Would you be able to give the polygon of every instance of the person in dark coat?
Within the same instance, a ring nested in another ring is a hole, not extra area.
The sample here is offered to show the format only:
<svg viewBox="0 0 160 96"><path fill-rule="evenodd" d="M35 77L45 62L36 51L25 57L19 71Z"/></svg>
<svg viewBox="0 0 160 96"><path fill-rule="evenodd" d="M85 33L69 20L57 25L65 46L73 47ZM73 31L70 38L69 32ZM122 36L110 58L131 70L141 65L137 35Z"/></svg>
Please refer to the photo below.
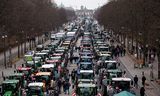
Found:
<svg viewBox="0 0 160 96"><path fill-rule="evenodd" d="M72 84L75 80L75 76L76 74L75 73L75 69L73 69L71 73Z"/></svg>
<svg viewBox="0 0 160 96"><path fill-rule="evenodd" d="M120 54L120 49L119 45L117 45L116 50L117 55L119 58Z"/></svg>
<svg viewBox="0 0 160 96"><path fill-rule="evenodd" d="M121 50L119 50L120 52L120 56L123 56L123 47L121 45L119 49Z"/></svg>
<svg viewBox="0 0 160 96"><path fill-rule="evenodd" d="M67 92L69 96L69 89L71 85L69 82L66 82L65 85L66 90L65 91L65 95Z"/></svg>
<svg viewBox="0 0 160 96"><path fill-rule="evenodd" d="M144 87L146 79L146 78L143 74L142 79L142 84Z"/></svg>
<svg viewBox="0 0 160 96"><path fill-rule="evenodd" d="M70 57L70 63L72 64L73 57Z"/></svg>
<svg viewBox="0 0 160 96"><path fill-rule="evenodd" d="M58 81L58 85L59 95L61 93L61 89L62 83L60 78Z"/></svg>
<svg viewBox="0 0 160 96"><path fill-rule="evenodd" d="M127 49L123 48L123 53L124 57L126 54L126 50Z"/></svg>
<svg viewBox="0 0 160 96"><path fill-rule="evenodd" d="M63 90L66 95L66 86L67 82L65 81L63 81Z"/></svg>
<svg viewBox="0 0 160 96"><path fill-rule="evenodd" d="M145 91L144 87L141 87L140 90L140 96L144 96L145 95Z"/></svg>
<svg viewBox="0 0 160 96"><path fill-rule="evenodd" d="M138 79L137 75L135 75L134 80L134 87L136 87L137 89L138 85Z"/></svg>

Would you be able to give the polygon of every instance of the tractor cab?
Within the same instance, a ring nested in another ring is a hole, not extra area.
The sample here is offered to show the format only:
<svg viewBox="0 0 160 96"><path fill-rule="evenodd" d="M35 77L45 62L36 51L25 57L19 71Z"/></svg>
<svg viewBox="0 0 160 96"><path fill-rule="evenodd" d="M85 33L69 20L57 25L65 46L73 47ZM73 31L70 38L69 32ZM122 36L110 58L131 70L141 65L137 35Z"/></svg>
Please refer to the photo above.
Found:
<svg viewBox="0 0 160 96"><path fill-rule="evenodd" d="M110 61L106 60L105 62L101 64L101 67L109 70L112 69L117 69L118 65L118 62L116 61Z"/></svg>
<svg viewBox="0 0 160 96"><path fill-rule="evenodd" d="M47 85L49 86L51 77L52 76L51 72L39 72L35 74L36 81L39 82L43 82Z"/></svg>
<svg viewBox="0 0 160 96"><path fill-rule="evenodd" d="M93 64L90 62L80 62L79 66L80 70L92 70L93 68Z"/></svg>
<svg viewBox="0 0 160 96"><path fill-rule="evenodd" d="M28 84L27 92L27 96L45 96L44 92L46 91L46 88L44 83L42 82L33 82Z"/></svg>
<svg viewBox="0 0 160 96"><path fill-rule="evenodd" d="M98 48L100 52L110 52L109 47L107 46L99 46L99 48Z"/></svg>
<svg viewBox="0 0 160 96"><path fill-rule="evenodd" d="M97 96L97 86L95 84L91 83L79 83L76 89L76 94L75 92L76 96Z"/></svg>
<svg viewBox="0 0 160 96"><path fill-rule="evenodd" d="M42 63L39 61L28 61L27 63L26 61L26 65L25 63L26 67L32 67L34 69L38 69L36 68L41 67Z"/></svg>
<svg viewBox="0 0 160 96"><path fill-rule="evenodd" d="M118 69L115 69L111 70L107 70L107 78L110 79L120 77L122 77L122 70Z"/></svg>
<svg viewBox="0 0 160 96"><path fill-rule="evenodd" d="M35 57L41 57L42 61L45 61L45 59L48 55L48 53L46 52L37 52L36 54L35 52Z"/></svg>
<svg viewBox="0 0 160 96"><path fill-rule="evenodd" d="M25 56L24 54L24 61L28 62L26 61L32 61L33 59L33 54L29 55L30 54L26 54Z"/></svg>
<svg viewBox="0 0 160 96"><path fill-rule="evenodd" d="M120 77L116 78L112 78L112 80L111 84L114 90L115 89L120 89L122 91L130 91L131 85L131 78L127 78Z"/></svg>
<svg viewBox="0 0 160 96"><path fill-rule="evenodd" d="M110 54L102 52L101 53L99 57L99 60L102 61L111 60L112 59Z"/></svg>
<svg viewBox="0 0 160 96"><path fill-rule="evenodd" d="M10 80L19 80L20 86L23 87L24 83L25 76L24 73L14 73L8 76L9 81Z"/></svg>
<svg viewBox="0 0 160 96"><path fill-rule="evenodd" d="M80 81L83 82L93 82L94 80L94 74L93 70L80 70L80 76L78 80L80 83Z"/></svg>
<svg viewBox="0 0 160 96"><path fill-rule="evenodd" d="M31 67L18 67L17 70L18 73L24 73L24 75L28 77L29 76L31 75L33 71Z"/></svg>
<svg viewBox="0 0 160 96"><path fill-rule="evenodd" d="M81 56L80 61L81 62L92 62L93 59L92 56Z"/></svg>
<svg viewBox="0 0 160 96"><path fill-rule="evenodd" d="M43 65L38 69L42 72L53 72L54 70L55 65L53 64L45 64Z"/></svg>
<svg viewBox="0 0 160 96"><path fill-rule="evenodd" d="M81 52L80 55L81 57L86 56L88 56L93 58L93 53L91 52Z"/></svg>
<svg viewBox="0 0 160 96"><path fill-rule="evenodd" d="M42 61L42 57L38 56L34 56L36 57L33 57L33 60L37 61ZM31 60L31 61L32 61L32 60Z"/></svg>
<svg viewBox="0 0 160 96"><path fill-rule="evenodd" d="M44 46L41 44L39 44L38 46L37 44L36 51L40 51L43 50Z"/></svg>
<svg viewBox="0 0 160 96"><path fill-rule="evenodd" d="M20 91L20 87L19 80L6 80L2 82L2 96L21 96Z"/></svg>

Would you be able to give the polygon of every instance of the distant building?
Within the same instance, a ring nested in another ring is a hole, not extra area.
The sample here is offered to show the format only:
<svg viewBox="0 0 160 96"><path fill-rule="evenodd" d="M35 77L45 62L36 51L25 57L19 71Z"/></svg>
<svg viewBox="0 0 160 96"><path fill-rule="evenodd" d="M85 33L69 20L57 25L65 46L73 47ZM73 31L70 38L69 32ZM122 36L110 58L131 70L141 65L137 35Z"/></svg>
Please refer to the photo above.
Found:
<svg viewBox="0 0 160 96"><path fill-rule="evenodd" d="M90 10L83 6L82 5L80 10L76 10L76 15L79 17L93 17L94 11L95 10Z"/></svg>
<svg viewBox="0 0 160 96"><path fill-rule="evenodd" d="M72 7L65 7L65 9L73 11L72 10L74 11L74 8Z"/></svg>

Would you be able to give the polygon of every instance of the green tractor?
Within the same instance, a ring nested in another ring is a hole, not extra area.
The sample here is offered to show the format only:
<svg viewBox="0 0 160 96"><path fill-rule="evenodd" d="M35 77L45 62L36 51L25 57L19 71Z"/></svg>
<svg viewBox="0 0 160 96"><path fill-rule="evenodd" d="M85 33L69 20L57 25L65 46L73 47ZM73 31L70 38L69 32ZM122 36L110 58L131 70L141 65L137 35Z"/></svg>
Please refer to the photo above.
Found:
<svg viewBox="0 0 160 96"><path fill-rule="evenodd" d="M110 79L118 77L122 77L122 70L118 69L110 69L112 70L107 70L107 78Z"/></svg>
<svg viewBox="0 0 160 96"><path fill-rule="evenodd" d="M30 67L19 67L15 70L19 73L24 73L25 77L27 78L33 73L33 69Z"/></svg>
<svg viewBox="0 0 160 96"><path fill-rule="evenodd" d="M2 82L2 95L5 96L21 96L20 86L19 82L20 84L19 80L6 80Z"/></svg>
<svg viewBox="0 0 160 96"><path fill-rule="evenodd" d="M25 65L26 67L30 67L34 69L35 70L39 68L37 67L41 67L42 63L39 61L27 61Z"/></svg>
<svg viewBox="0 0 160 96"><path fill-rule="evenodd" d="M98 94L97 90L97 86L95 84L91 83L79 83L76 89L76 92L72 94L74 94L74 96L97 96L97 92Z"/></svg>
<svg viewBox="0 0 160 96"><path fill-rule="evenodd" d="M44 92L46 91L46 88L44 83L40 82L33 82L28 84L27 92L27 96L45 96Z"/></svg>
<svg viewBox="0 0 160 96"><path fill-rule="evenodd" d="M8 79L11 80L19 80L19 83L21 87L25 87L26 86L24 80L25 82L24 78L25 80L24 76L25 77L24 73L14 73L10 75L9 75Z"/></svg>

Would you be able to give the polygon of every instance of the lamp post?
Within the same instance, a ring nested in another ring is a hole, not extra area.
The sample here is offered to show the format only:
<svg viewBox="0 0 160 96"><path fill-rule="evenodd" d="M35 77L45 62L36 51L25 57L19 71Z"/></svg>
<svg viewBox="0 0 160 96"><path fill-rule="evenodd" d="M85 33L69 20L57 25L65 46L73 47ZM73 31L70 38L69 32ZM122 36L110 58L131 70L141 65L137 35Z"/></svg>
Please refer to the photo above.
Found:
<svg viewBox="0 0 160 96"><path fill-rule="evenodd" d="M2 37L4 44L3 42L4 54L4 64L5 68L7 68L6 55L6 43L5 45L6 41L7 35L3 35Z"/></svg>

